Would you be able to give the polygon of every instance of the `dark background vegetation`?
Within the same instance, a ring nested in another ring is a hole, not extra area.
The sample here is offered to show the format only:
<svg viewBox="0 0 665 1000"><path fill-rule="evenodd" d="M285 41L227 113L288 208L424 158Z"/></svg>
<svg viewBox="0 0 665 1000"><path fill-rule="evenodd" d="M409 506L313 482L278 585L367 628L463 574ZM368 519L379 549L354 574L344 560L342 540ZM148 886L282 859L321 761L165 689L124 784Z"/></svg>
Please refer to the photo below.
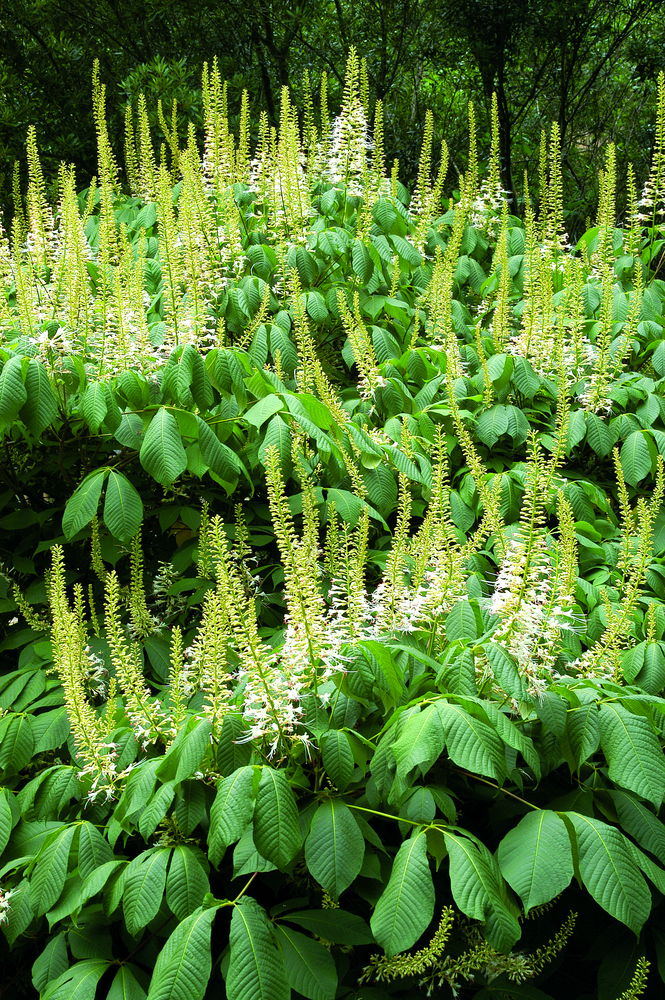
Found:
<svg viewBox="0 0 665 1000"><path fill-rule="evenodd" d="M541 129L557 120L563 141L564 199L572 230L578 234L595 211L598 172L607 141L616 142L620 177L631 160L638 178L645 177L653 135L646 123L654 121L655 76L665 65L665 22L659 0L433 0L293 0L289 3L261 0L103 0L93 5L84 0L17 0L0 6L0 203L9 209L13 161L22 160L27 127L34 123L46 173L52 181L62 160L76 164L79 187L85 187L97 167L89 85L93 59L100 58L102 79L106 82L113 139L121 150L124 106L145 91L158 142L157 98L162 98L166 115L176 99L184 136L187 121L201 124L200 76L203 62L217 57L223 77L229 81L230 110L238 110L242 90L249 90L256 119L263 108L277 121L281 86L286 85L300 98L304 71L308 71L317 100L322 70L328 74L332 110L339 106L347 49L353 44L367 60L372 100L382 99L386 110L386 152L390 163L398 155L404 182L414 180L425 109L433 109L438 139L448 142L453 165L447 188L454 187L454 171L465 169L467 101L476 102L482 151L487 147L489 102L495 89L499 100L504 181L520 209L525 168L534 182Z"/></svg>

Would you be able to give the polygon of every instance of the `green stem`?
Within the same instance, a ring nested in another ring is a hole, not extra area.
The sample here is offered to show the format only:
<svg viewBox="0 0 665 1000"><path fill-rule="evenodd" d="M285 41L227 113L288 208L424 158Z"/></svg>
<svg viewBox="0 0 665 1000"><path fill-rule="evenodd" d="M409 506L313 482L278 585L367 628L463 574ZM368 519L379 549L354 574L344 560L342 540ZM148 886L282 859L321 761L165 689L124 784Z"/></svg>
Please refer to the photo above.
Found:
<svg viewBox="0 0 665 1000"><path fill-rule="evenodd" d="M533 804L495 783L477 775L458 768L453 769L458 773L492 787L506 795L511 797L530 808L538 811L542 811L540 807Z"/></svg>

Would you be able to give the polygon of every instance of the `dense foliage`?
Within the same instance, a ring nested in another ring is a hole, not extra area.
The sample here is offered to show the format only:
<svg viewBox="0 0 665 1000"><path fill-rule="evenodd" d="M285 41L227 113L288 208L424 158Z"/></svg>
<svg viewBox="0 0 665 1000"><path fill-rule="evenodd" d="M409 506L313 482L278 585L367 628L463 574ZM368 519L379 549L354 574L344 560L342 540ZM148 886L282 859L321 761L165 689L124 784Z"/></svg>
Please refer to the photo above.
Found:
<svg viewBox="0 0 665 1000"><path fill-rule="evenodd" d="M512 215L501 183L499 109L493 102L490 163L480 179L474 106L470 107L469 169L446 200L447 149L432 176L433 121L428 114L413 193L385 163L381 103L370 135L368 89L352 50L339 117L305 96L302 126L284 88L278 130L264 117L253 127L245 97L234 136L217 67L205 69L202 86L203 152L164 118L167 144L155 155L146 102L126 118L124 185L108 131L104 87L94 73L93 100L99 157L98 180L79 193L73 169L61 168L56 211L49 206L34 131L28 136L28 194L0 248L0 426L3 454L0 506L0 709L0 913L8 990L30 979L43 1000L116 998L267 1000L437 996L631 998L665 975L665 824L660 817L665 793L665 474L665 283L662 278L665 200L665 80L661 74L654 149L643 185L628 171L628 224L615 228L616 148L606 148L596 223L572 248L564 222L559 126L541 143L537 214L527 196L524 221Z"/></svg>

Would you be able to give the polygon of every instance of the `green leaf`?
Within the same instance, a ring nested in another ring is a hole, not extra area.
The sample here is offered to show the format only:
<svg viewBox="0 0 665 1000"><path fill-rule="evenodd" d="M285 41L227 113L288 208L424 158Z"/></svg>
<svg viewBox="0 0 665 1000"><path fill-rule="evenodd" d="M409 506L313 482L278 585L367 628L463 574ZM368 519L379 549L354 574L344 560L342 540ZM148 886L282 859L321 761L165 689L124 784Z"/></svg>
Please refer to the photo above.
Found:
<svg viewBox="0 0 665 1000"><path fill-rule="evenodd" d="M503 745L493 728L466 712L460 705L443 701L437 701L435 706L445 733L445 742L449 756L458 766L468 769L474 773L489 776L500 782L505 777L506 771L505 757Z"/></svg>
<svg viewBox="0 0 665 1000"><path fill-rule="evenodd" d="M651 472L652 464L652 454L645 433L641 430L634 432L628 436L621 447L620 456L621 464L625 480L630 486L635 486Z"/></svg>
<svg viewBox="0 0 665 1000"><path fill-rule="evenodd" d="M65 742L70 732L70 725L65 706L34 716L32 727L35 742L34 749L35 754L58 748Z"/></svg>
<svg viewBox="0 0 665 1000"><path fill-rule="evenodd" d="M177 845L174 850L166 884L166 900L169 907L179 920L183 920L201 905L204 897L210 890L208 878L195 853L188 845Z"/></svg>
<svg viewBox="0 0 665 1000"><path fill-rule="evenodd" d="M341 791L345 791L353 774L354 768L354 759L347 733L336 730L330 730L322 739L322 763L333 784Z"/></svg>
<svg viewBox="0 0 665 1000"><path fill-rule="evenodd" d="M230 944L230 959L226 982L226 993L229 1000L290 1000L291 991L286 978L283 958L274 943L265 911L250 897L245 896L234 906L229 936Z"/></svg>
<svg viewBox="0 0 665 1000"><path fill-rule="evenodd" d="M600 737L601 747L606 756L609 766L609 776L611 780L635 792L642 797L652 802L658 808L662 804L665 793L665 759L658 739L649 721L643 716L634 714L618 703L601 704L599 711Z"/></svg>
<svg viewBox="0 0 665 1000"><path fill-rule="evenodd" d="M51 387L50 380L44 365L35 359L31 359L27 368L25 384L27 399L20 410L19 417L35 436L40 436L45 428L50 425L57 415L57 403Z"/></svg>
<svg viewBox="0 0 665 1000"><path fill-rule="evenodd" d="M168 862L171 855L171 848L165 847L146 854L140 855L130 863L125 880L122 900L124 916L127 929L132 936L136 936L151 921L158 911L163 899Z"/></svg>
<svg viewBox="0 0 665 1000"><path fill-rule="evenodd" d="M13 356L6 361L0 373L0 432L15 419L27 398L27 394L22 375L22 358L18 356Z"/></svg>
<svg viewBox="0 0 665 1000"><path fill-rule="evenodd" d="M276 870L276 866L261 856L256 849L252 834L252 829L249 825L233 850L233 877L237 878L243 875L249 875L255 872L266 872Z"/></svg>
<svg viewBox="0 0 665 1000"><path fill-rule="evenodd" d="M215 908L197 911L180 923L169 937L158 956L152 976L147 1000L203 1000L212 967L211 938L211 925L217 912Z"/></svg>
<svg viewBox="0 0 665 1000"><path fill-rule="evenodd" d="M252 796L253 770L252 765L239 768L220 782L217 787L217 793L211 809L208 843L209 857L212 864L218 865L225 851L229 845L240 839L251 818L254 807Z"/></svg>
<svg viewBox="0 0 665 1000"><path fill-rule="evenodd" d="M445 625L446 637L450 643L460 640L466 641L476 639L483 630L482 618L479 613L476 601L473 605L467 600L463 600L456 603L446 617ZM474 523L476 517L472 516L469 526Z"/></svg>
<svg viewBox="0 0 665 1000"><path fill-rule="evenodd" d="M78 850L78 858L80 875L83 880L87 879L94 871L103 865L114 860L113 852L107 841L92 823L85 821L80 826Z"/></svg>
<svg viewBox="0 0 665 1000"><path fill-rule="evenodd" d="M34 739L32 729L32 717L19 714L3 717L1 724L2 728L2 735L0 739L0 768L11 771L18 772L25 766L32 757L34 746Z"/></svg>
<svg viewBox="0 0 665 1000"><path fill-rule="evenodd" d="M584 884L597 903L611 915L625 924L638 936L651 910L651 895L643 878L621 833L615 828L593 818L574 812L560 813L564 820L573 827L576 834L580 873Z"/></svg>
<svg viewBox="0 0 665 1000"><path fill-rule="evenodd" d="M82 396L81 403L84 418L94 435L96 434L105 418L107 413L107 406L103 384L99 382L91 382L86 388Z"/></svg>
<svg viewBox="0 0 665 1000"><path fill-rule="evenodd" d="M103 513L104 523L114 537L125 544L137 533L143 519L144 510L142 501L138 492L124 475L114 470L109 470L108 475Z"/></svg>
<svg viewBox="0 0 665 1000"><path fill-rule="evenodd" d="M96 895L103 890L110 879L111 875L121 867L127 868L127 863L120 860L115 860L107 862L90 873L81 887L80 898L80 905L83 906L87 900Z"/></svg>
<svg viewBox="0 0 665 1000"><path fill-rule="evenodd" d="M367 284L372 275L374 268L374 264L368 249L362 241L356 238L353 243L352 252L352 257L353 269L362 284Z"/></svg>
<svg viewBox="0 0 665 1000"><path fill-rule="evenodd" d="M370 923L372 931L378 943L390 957L411 947L431 923L434 911L435 893L426 850L427 844L426 833L422 830L401 845L394 860L389 882L377 903Z"/></svg>
<svg viewBox="0 0 665 1000"><path fill-rule="evenodd" d="M50 984L46 991L42 996L42 1000L93 1000L97 985L109 965L108 961L96 959L89 959L84 961L76 963Z"/></svg>
<svg viewBox="0 0 665 1000"><path fill-rule="evenodd" d="M73 838L77 828L73 824L62 827L51 840L46 843L39 855L33 871L30 883L30 892L31 904L36 915L41 915L45 913L57 902L63 889L67 872L68 861Z"/></svg>
<svg viewBox="0 0 665 1000"><path fill-rule="evenodd" d="M30 885L27 879L23 879L16 888L9 911L6 915L6 920L3 928L4 934L9 944L12 945L31 923L34 917L30 899Z"/></svg>
<svg viewBox="0 0 665 1000"><path fill-rule="evenodd" d="M175 816L180 829L186 837L190 836L201 821L206 817L207 809L207 802L205 789L202 783L194 779L182 781L175 807Z"/></svg>
<svg viewBox="0 0 665 1000"><path fill-rule="evenodd" d="M665 894L665 870L659 866L627 838L623 841L629 849L632 856L638 866L642 871L656 887L661 894Z"/></svg>
<svg viewBox="0 0 665 1000"><path fill-rule="evenodd" d="M153 835L158 825L166 816L175 796L174 781L169 781L159 787L155 794L146 805L139 818L138 826L141 836L146 840Z"/></svg>
<svg viewBox="0 0 665 1000"><path fill-rule="evenodd" d="M258 450L258 456L261 462L265 467L265 460L266 452L269 447L275 447L279 453L281 469L285 479L289 477L291 472L291 432L288 425L279 414L275 414L270 420L266 428L263 440Z"/></svg>
<svg viewBox="0 0 665 1000"><path fill-rule="evenodd" d="M582 764L595 754L599 746L600 740L600 733L598 719L598 708L596 702L589 702L578 707L567 711L567 715L565 729L560 738L563 753L568 761L569 757L575 768L579 768Z"/></svg>
<svg viewBox="0 0 665 1000"><path fill-rule="evenodd" d="M436 705L429 705L423 711L409 717L404 726L398 739L392 745L391 749L397 763L397 773L404 778L417 765L424 776L438 759L443 751L445 743L445 736L440 714Z"/></svg>
<svg viewBox="0 0 665 1000"><path fill-rule="evenodd" d="M178 428L177 419L161 406L152 418L144 436L139 455L142 466L156 481L165 486L171 485L187 468L187 458Z"/></svg>
<svg viewBox="0 0 665 1000"><path fill-rule="evenodd" d="M329 314L324 298L319 291L312 291L305 293L306 299L306 306L307 312L314 322L318 324L324 323Z"/></svg>
<svg viewBox="0 0 665 1000"><path fill-rule="evenodd" d="M483 647L485 651L493 673L498 683L509 696L518 700L529 700L525 682L519 672L516 662L500 644L495 642L488 642Z"/></svg>
<svg viewBox="0 0 665 1000"><path fill-rule="evenodd" d="M480 441L491 447L499 440L502 435L508 432L509 423L508 418L508 410L505 405L497 404L480 414L476 424L476 433Z"/></svg>
<svg viewBox="0 0 665 1000"><path fill-rule="evenodd" d="M665 824L642 803L626 792L615 790L610 793L614 801L621 826L625 831L637 840L641 847L655 855L665 865Z"/></svg>
<svg viewBox="0 0 665 1000"><path fill-rule="evenodd" d="M611 451L616 439L614 431L607 423L594 413L588 412L586 415L587 429L586 434L586 439L593 450L598 456L603 457L607 456Z"/></svg>
<svg viewBox="0 0 665 1000"><path fill-rule="evenodd" d="M145 1000L146 996L145 991L134 976L130 966L123 964L118 970L111 984L106 1000Z"/></svg>
<svg viewBox="0 0 665 1000"><path fill-rule="evenodd" d="M322 944L288 927L277 925L275 930L284 958L284 967L287 979L291 987L309 1000L334 1000L337 987L337 973L334 961L330 953Z"/></svg>
<svg viewBox="0 0 665 1000"><path fill-rule="evenodd" d="M279 868L287 867L303 844L298 822L298 811L293 791L286 778L283 771L265 765L262 770L254 808L253 825L253 837L256 848L260 854Z"/></svg>
<svg viewBox="0 0 665 1000"><path fill-rule="evenodd" d="M354 880L361 869L364 855L364 838L350 811L344 802L339 799L328 799L319 803L311 823L310 831L305 844L305 859L311 876L337 901L339 896Z"/></svg>
<svg viewBox="0 0 665 1000"><path fill-rule="evenodd" d="M5 787L0 790L0 855L3 853L8 842L13 826L13 816L8 797L10 793Z"/></svg>
<svg viewBox="0 0 665 1000"><path fill-rule="evenodd" d="M498 847L498 859L502 874L522 900L526 914L531 909L548 902L560 893L569 885L574 873L570 840L565 824L555 812L544 809L528 813L503 839Z"/></svg>
<svg viewBox="0 0 665 1000"><path fill-rule="evenodd" d="M509 951L522 933L516 916L511 909L502 879L498 863L485 846L466 837L457 836L444 831L445 838L450 857L450 873L452 894L456 904L465 914L473 919L485 921L487 938L494 947L502 951Z"/></svg>
<svg viewBox="0 0 665 1000"><path fill-rule="evenodd" d="M155 773L163 781L172 780L180 782L189 777L198 770L204 757L210 746L211 722L207 719L198 719L192 716L176 738L158 767Z"/></svg>
<svg viewBox="0 0 665 1000"><path fill-rule="evenodd" d="M665 644L661 641L645 642L643 664L635 681L636 685L650 694L659 694L665 685Z"/></svg>
<svg viewBox="0 0 665 1000"><path fill-rule="evenodd" d="M327 504L334 503L338 515L348 524L352 527L355 527L363 510L364 510L367 504L350 492L345 490L333 489L327 490Z"/></svg>
<svg viewBox="0 0 665 1000"><path fill-rule="evenodd" d="M232 484L236 483L239 475L247 475L244 465L234 451L218 439L213 429L202 418L197 416L197 422L199 434L199 441L202 457L211 470L226 482Z"/></svg>
<svg viewBox="0 0 665 1000"><path fill-rule="evenodd" d="M62 521L62 526L65 537L69 540L91 521L97 512L103 484L109 472L109 469L99 469L86 476L66 503Z"/></svg>
<svg viewBox="0 0 665 1000"><path fill-rule="evenodd" d="M275 394L271 394L261 399L246 411L244 415L244 419L253 426L260 428L265 421L284 408L284 403L282 399Z"/></svg>
<svg viewBox="0 0 665 1000"><path fill-rule="evenodd" d="M465 699L468 708L474 713L485 717L492 728L496 730L498 736L504 743L520 752L528 765L533 771L539 781L541 772L539 756L531 739L523 734L509 719L499 707L487 699Z"/></svg>
<svg viewBox="0 0 665 1000"><path fill-rule="evenodd" d="M312 285L317 275L318 271L316 261L312 254L302 247L297 247L295 254L296 266L302 284L307 287Z"/></svg>
<svg viewBox="0 0 665 1000"><path fill-rule="evenodd" d="M391 234L389 238L400 257L405 260L414 267L418 267L422 262L422 256L415 246L399 235Z"/></svg>
<svg viewBox="0 0 665 1000"><path fill-rule="evenodd" d="M541 381L532 366L526 358L516 356L514 359L514 366L511 379L513 383L520 393L528 400L532 400L534 396L540 387Z"/></svg>
<svg viewBox="0 0 665 1000"><path fill-rule="evenodd" d="M369 927L363 919L357 915L341 909L326 909L290 912L286 913L283 918L304 928L317 936L334 943L349 945L374 944L375 940Z"/></svg>
<svg viewBox="0 0 665 1000"><path fill-rule="evenodd" d="M49 983L61 976L68 968L69 963L65 933L61 932L49 942L32 966L32 984L40 994L44 993Z"/></svg>

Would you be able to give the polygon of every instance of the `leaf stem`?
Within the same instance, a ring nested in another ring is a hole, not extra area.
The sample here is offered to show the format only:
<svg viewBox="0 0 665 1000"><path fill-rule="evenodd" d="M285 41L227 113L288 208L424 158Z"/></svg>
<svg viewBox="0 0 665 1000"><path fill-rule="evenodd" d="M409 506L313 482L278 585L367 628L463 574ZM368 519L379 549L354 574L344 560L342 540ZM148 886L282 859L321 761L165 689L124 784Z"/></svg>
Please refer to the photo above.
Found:
<svg viewBox="0 0 665 1000"><path fill-rule="evenodd" d="M232 902L235 904L242 897L258 874L258 872L254 872L251 876L246 884L240 892L235 898Z"/></svg>
<svg viewBox="0 0 665 1000"><path fill-rule="evenodd" d="M453 769L458 773L476 780L496 789L506 795L509 796L535 810L541 811L541 807L535 805L495 783L478 775L457 768Z"/></svg>

